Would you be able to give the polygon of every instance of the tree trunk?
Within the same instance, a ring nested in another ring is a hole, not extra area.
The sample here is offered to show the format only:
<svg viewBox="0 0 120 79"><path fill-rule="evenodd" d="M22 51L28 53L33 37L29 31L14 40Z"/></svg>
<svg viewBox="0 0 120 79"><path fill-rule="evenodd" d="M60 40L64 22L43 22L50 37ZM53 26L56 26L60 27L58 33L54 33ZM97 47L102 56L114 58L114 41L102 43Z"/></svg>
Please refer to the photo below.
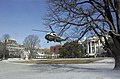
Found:
<svg viewBox="0 0 120 79"><path fill-rule="evenodd" d="M116 70L120 70L120 50L116 48L116 49L113 50L114 54L113 52L114 55L115 63L114 69ZM120 47L119 46L119 48L120 48Z"/></svg>
<svg viewBox="0 0 120 79"><path fill-rule="evenodd" d="M115 33L111 33L111 35L109 36L111 36L113 40L113 44L110 49L111 49L114 55L115 63L114 69L119 70L120 68L120 0L116 0L115 2L117 3L115 3L117 12L116 15L117 13L117 25L118 29L117 27L118 31L118 35L115 35Z"/></svg>
<svg viewBox="0 0 120 79"><path fill-rule="evenodd" d="M117 13L116 19L117 17L117 22L118 32L120 35L120 0L116 0L116 4L115 2L116 6L116 8L117 12L116 15Z"/></svg>
<svg viewBox="0 0 120 79"><path fill-rule="evenodd" d="M117 46L113 47L113 56L115 60L115 64L114 69L116 70L120 70L120 50L118 48L114 48ZM119 46L119 48L120 48L120 47Z"/></svg>
<svg viewBox="0 0 120 79"><path fill-rule="evenodd" d="M113 56L115 60L115 64L114 68L115 70L119 70L120 68L120 36L115 35L112 31L110 34L110 35L112 38L112 42L110 44L110 48L112 52Z"/></svg>
<svg viewBox="0 0 120 79"><path fill-rule="evenodd" d="M120 56L116 56L118 57L115 57L115 64L114 69L116 70L120 70Z"/></svg>
<svg viewBox="0 0 120 79"><path fill-rule="evenodd" d="M30 50L29 59L32 59L33 57L33 52L34 51Z"/></svg>

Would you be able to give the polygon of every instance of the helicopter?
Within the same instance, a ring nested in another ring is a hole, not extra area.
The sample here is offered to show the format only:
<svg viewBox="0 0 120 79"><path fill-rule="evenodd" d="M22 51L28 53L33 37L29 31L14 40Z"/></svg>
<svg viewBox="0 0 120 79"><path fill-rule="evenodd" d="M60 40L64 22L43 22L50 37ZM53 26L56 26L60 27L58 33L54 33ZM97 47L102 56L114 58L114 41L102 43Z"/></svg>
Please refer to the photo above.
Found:
<svg viewBox="0 0 120 79"><path fill-rule="evenodd" d="M53 30L51 27L52 26L49 26L52 32L48 31L39 30L33 29L32 30L34 31L47 32L45 36L45 39L47 40L47 44L48 43L52 41L62 43L60 42L65 41L69 38L63 38L61 37L54 31Z"/></svg>

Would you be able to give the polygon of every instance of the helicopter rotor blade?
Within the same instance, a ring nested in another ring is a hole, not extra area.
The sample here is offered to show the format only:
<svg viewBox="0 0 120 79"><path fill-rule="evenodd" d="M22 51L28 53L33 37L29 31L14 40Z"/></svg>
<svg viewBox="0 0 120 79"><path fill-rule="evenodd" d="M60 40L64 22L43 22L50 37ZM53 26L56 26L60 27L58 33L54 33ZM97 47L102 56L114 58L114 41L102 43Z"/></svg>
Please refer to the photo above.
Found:
<svg viewBox="0 0 120 79"><path fill-rule="evenodd" d="M41 30L31 29L34 31L45 32L51 32L49 31L45 31Z"/></svg>
<svg viewBox="0 0 120 79"><path fill-rule="evenodd" d="M49 28L50 28L52 32L55 32L50 25L49 24Z"/></svg>

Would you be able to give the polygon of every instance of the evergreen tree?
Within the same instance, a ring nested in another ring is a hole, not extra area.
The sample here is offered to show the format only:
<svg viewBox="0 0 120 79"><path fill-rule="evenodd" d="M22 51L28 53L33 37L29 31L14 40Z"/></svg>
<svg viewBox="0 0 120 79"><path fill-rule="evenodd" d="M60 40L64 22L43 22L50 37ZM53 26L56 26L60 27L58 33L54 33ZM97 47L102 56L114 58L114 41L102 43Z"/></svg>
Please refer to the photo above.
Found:
<svg viewBox="0 0 120 79"><path fill-rule="evenodd" d="M60 49L60 53L59 51L60 55L60 57L67 58L75 58L82 57L84 54L85 53L83 49L83 46L76 41L71 41L73 42L68 42L63 45Z"/></svg>

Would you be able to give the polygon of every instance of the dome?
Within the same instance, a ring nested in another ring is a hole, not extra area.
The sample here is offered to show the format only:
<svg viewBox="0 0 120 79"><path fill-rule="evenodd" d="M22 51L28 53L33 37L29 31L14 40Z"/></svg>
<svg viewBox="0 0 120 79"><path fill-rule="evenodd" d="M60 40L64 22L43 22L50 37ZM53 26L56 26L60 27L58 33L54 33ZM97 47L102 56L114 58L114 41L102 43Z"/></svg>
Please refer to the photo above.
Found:
<svg viewBox="0 0 120 79"><path fill-rule="evenodd" d="M17 44L17 41L13 38L9 38L7 42L9 44Z"/></svg>
<svg viewBox="0 0 120 79"><path fill-rule="evenodd" d="M17 41L14 39L14 38L9 38L9 40Z"/></svg>

